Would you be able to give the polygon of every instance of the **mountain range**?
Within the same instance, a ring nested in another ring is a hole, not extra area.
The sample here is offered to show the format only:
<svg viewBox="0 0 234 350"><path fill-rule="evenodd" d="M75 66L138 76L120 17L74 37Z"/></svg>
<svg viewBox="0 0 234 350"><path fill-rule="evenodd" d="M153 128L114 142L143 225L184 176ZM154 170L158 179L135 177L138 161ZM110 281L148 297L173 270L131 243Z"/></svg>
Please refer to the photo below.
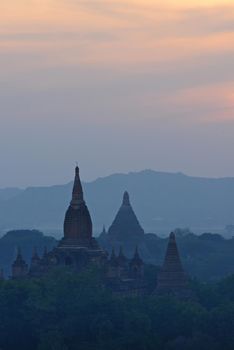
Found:
<svg viewBox="0 0 234 350"><path fill-rule="evenodd" d="M163 235L177 227L189 227L195 232L223 232L226 225L234 224L234 178L203 178L187 176L181 173L169 173L147 170L139 172L124 174L116 174L101 178L89 183L83 183L85 198L93 219L95 234L99 234L104 224L109 228L121 203L124 190L129 192L134 210L145 231ZM25 189L9 188L0 190L0 230L2 234L8 230L17 229L39 229L58 237L62 236L62 230L64 215L71 197L72 182L67 184L48 187L30 187Z"/></svg>

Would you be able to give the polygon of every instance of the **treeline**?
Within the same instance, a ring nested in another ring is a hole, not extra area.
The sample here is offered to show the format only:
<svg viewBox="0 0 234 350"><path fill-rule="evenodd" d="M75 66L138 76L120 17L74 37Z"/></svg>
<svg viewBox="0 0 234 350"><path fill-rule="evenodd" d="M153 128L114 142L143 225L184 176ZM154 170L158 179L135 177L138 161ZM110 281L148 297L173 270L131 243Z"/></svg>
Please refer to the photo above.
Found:
<svg viewBox="0 0 234 350"><path fill-rule="evenodd" d="M227 240L218 235L206 233L199 236L194 235L190 231L182 230L176 230L177 242L184 268L190 276L198 278L199 280L208 281L218 280L234 273L234 239ZM15 258L16 248L20 246L23 256L27 263L30 263L31 258L34 247L37 247L39 255L42 255L45 247L50 250L57 245L56 239L44 235L40 232L35 230L19 230L9 232L0 239L0 269L4 268L5 277L11 276L11 265ZM140 254L145 263L161 266L165 255L168 239L163 239L151 234L146 234L142 242L138 244ZM130 259L133 255L137 244L134 241L129 244L125 242L120 242L116 247L116 252L118 252L120 244L123 248L124 252ZM102 247L110 252L113 246L112 244L107 245L104 239L99 238L99 242Z"/></svg>
<svg viewBox="0 0 234 350"><path fill-rule="evenodd" d="M168 297L160 297L153 295L140 298L121 298L113 295L103 287L101 272L91 270L83 274L77 275L65 270L58 270L39 280L13 281L1 281L0 286L0 349L5 350L21 349L28 350L155 350L208 350L233 350L234 346L234 277L228 278L216 284L203 284L193 281L192 288L197 297L197 301L185 302Z"/></svg>

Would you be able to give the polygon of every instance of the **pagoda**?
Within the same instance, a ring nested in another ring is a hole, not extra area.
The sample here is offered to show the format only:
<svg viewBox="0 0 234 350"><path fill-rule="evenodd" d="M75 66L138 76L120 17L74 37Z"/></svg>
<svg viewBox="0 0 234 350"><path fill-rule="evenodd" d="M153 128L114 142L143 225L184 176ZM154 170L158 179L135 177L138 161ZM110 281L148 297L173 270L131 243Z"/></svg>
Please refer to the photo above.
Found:
<svg viewBox="0 0 234 350"><path fill-rule="evenodd" d="M189 296L188 278L183 268L177 246L175 234L172 232L169 237L169 240L165 257L164 263L161 270L158 275L156 292L159 294L171 294L180 297L185 297Z"/></svg>
<svg viewBox="0 0 234 350"><path fill-rule="evenodd" d="M122 204L113 222L108 231L108 237L111 241L120 242L132 242L130 243L135 244L142 239L144 235L144 231L139 222L134 211L130 202L129 194L128 192L124 192Z"/></svg>
<svg viewBox="0 0 234 350"><path fill-rule="evenodd" d="M96 240L93 236L92 227L92 222L90 214L84 198L83 191L80 179L79 168L76 166L75 175L71 201L65 215L64 226L64 236L57 246L52 252L48 253L47 260L49 265L62 266L69 266L77 270L87 267L90 263L94 263L99 266L105 262L106 258L106 253L99 246Z"/></svg>

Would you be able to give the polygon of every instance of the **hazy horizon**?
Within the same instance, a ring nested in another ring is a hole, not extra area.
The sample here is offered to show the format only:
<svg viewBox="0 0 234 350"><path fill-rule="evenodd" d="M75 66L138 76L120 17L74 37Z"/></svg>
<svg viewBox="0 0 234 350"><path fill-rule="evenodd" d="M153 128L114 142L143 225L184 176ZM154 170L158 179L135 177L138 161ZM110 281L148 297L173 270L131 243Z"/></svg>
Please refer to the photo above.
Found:
<svg viewBox="0 0 234 350"><path fill-rule="evenodd" d="M224 179L233 178L234 180L234 176L201 176L197 175L189 174L179 171L167 171L150 168L144 168L146 169L141 169L133 171L134 170L118 171L101 175L94 178L90 178L86 179L82 177L82 170L81 173L81 181L86 184L91 183L103 178L106 178L117 175L126 175L138 173L142 173L150 171L157 173L168 174L176 175L179 174L186 177L205 179ZM0 190L8 189L13 188L17 188L23 190L30 187L43 187L62 186L71 183L73 183L74 179L74 171L69 178L64 181L66 182L54 183L44 183L46 184L35 183L34 184L32 180L32 185L20 186L9 186L1 187L0 185Z"/></svg>
<svg viewBox="0 0 234 350"><path fill-rule="evenodd" d="M0 3L0 76L1 80L0 95L1 108L0 121L0 153L1 167L0 188L37 186L66 183L72 179L74 163L78 161L82 174L82 179L86 181L117 172L136 171L149 168L169 172L182 172L189 175L211 177L234 177L233 149L234 145L234 0L167 0L163 2L148 0L94 0L90 1L40 0L11 0Z"/></svg>

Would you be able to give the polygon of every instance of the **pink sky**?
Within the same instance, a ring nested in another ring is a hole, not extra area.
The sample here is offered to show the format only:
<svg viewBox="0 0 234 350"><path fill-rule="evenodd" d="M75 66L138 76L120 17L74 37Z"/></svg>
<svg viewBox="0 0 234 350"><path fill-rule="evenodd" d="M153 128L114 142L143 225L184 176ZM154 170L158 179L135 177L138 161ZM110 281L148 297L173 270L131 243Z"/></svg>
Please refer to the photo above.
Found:
<svg viewBox="0 0 234 350"><path fill-rule="evenodd" d="M114 172L137 170L148 168L169 171L182 171L188 174L203 176L234 176L233 148L234 140L234 1L182 1L170 0L162 1L144 0L94 1L82 0L2 0L0 6L0 96L1 110L0 147L1 171L0 188L6 186L21 186L60 183L70 180L74 163L77 159L83 169L83 177L88 180Z"/></svg>

